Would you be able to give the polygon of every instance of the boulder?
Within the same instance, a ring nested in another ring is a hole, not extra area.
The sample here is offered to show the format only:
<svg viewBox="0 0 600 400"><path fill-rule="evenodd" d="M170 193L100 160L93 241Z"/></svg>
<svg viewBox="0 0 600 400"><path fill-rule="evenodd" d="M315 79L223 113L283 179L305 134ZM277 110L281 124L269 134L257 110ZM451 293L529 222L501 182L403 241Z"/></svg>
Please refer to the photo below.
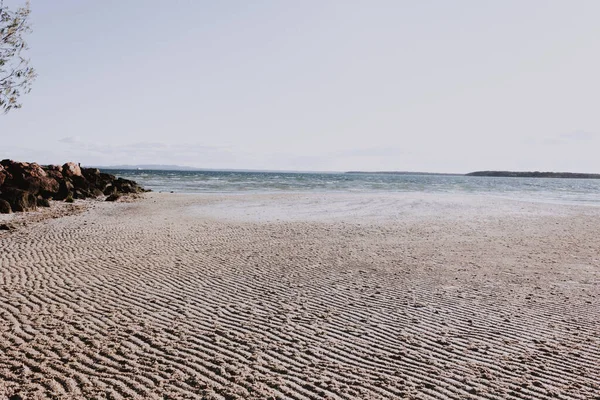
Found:
<svg viewBox="0 0 600 400"><path fill-rule="evenodd" d="M70 180L66 179L64 179L60 181L60 182L58 191L54 198L54 199L59 200L63 200L70 196L73 196L74 187Z"/></svg>
<svg viewBox="0 0 600 400"><path fill-rule="evenodd" d="M113 184L116 189L117 192L126 193L137 193L141 191L141 189L137 184L136 182L122 178L118 178Z"/></svg>
<svg viewBox="0 0 600 400"><path fill-rule="evenodd" d="M30 192L23 190L15 188L8 187L4 187L1 192L0 197L5 200L10 204L12 211L28 211L37 209L37 204L36 197Z"/></svg>
<svg viewBox="0 0 600 400"><path fill-rule="evenodd" d="M64 177L68 177L70 178L74 176L82 176L82 172L80 167L79 165L72 162L67 162L69 163L65 163L62 167L62 173Z"/></svg>
<svg viewBox="0 0 600 400"><path fill-rule="evenodd" d="M12 177L9 173L4 167L4 166L0 164L0 186L2 186L4 182L7 178L9 179L13 178Z"/></svg>
<svg viewBox="0 0 600 400"><path fill-rule="evenodd" d="M37 206L44 207L50 207L50 203L48 199L41 197L43 196L38 196L36 200Z"/></svg>
<svg viewBox="0 0 600 400"><path fill-rule="evenodd" d="M10 175L9 179L4 179L3 184L30 192L35 195L41 194L45 197L50 197L58 191L59 183L55 178L48 176L47 172L37 163L16 162L11 160L2 160L2 168L7 171Z"/></svg>
<svg viewBox="0 0 600 400"><path fill-rule="evenodd" d="M109 196L114 195L110 200L113 201L123 194L133 194L146 191L135 182L104 173L95 168L81 168L78 164L69 162L61 166L55 165L40 166L38 163L19 162L7 159L0 161L0 201L0 213L5 213L13 211L25 211L34 209L38 206L43 207L49 207L49 199L71 201L75 199L82 199L99 197L103 195Z"/></svg>
<svg viewBox="0 0 600 400"><path fill-rule="evenodd" d="M81 168L82 175L89 181L92 182L96 182L96 180L100 178L100 174L101 174L100 170L96 168Z"/></svg>
<svg viewBox="0 0 600 400"><path fill-rule="evenodd" d="M117 201L121 196L121 195L117 193L114 193L110 195L106 198L106 201L110 201L111 202Z"/></svg>
<svg viewBox="0 0 600 400"><path fill-rule="evenodd" d="M59 181L49 177L47 177L39 180L39 189L38 194L47 199L52 198L57 194L60 188Z"/></svg>
<svg viewBox="0 0 600 400"><path fill-rule="evenodd" d="M91 197L91 194L88 193L91 191L92 184L84 177L82 176L73 176L72 178L72 182L74 187L76 191L78 191L82 193L86 193L90 194L86 197Z"/></svg>
<svg viewBox="0 0 600 400"><path fill-rule="evenodd" d="M51 165L43 167L48 177L53 179L57 181L59 184L64 178L62 172L62 167L55 165Z"/></svg>
<svg viewBox="0 0 600 400"><path fill-rule="evenodd" d="M101 173L99 169L93 168L82 168L82 173L85 178L89 183L90 187L97 189L103 193L107 186L111 184L116 178L115 176L105 173Z"/></svg>
<svg viewBox="0 0 600 400"><path fill-rule="evenodd" d="M12 209L9 202L3 199L0 199L0 214L8 214L12 213Z"/></svg>
<svg viewBox="0 0 600 400"><path fill-rule="evenodd" d="M2 224L0 224L0 231L8 231L13 230L15 229L13 225L4 223Z"/></svg>
<svg viewBox="0 0 600 400"><path fill-rule="evenodd" d="M103 189L103 194L106 195L110 195L116 192L116 187L112 184L108 184L104 190Z"/></svg>
<svg viewBox="0 0 600 400"><path fill-rule="evenodd" d="M92 193L89 192L84 189L75 189L73 193L73 198L76 199L84 199L93 197Z"/></svg>

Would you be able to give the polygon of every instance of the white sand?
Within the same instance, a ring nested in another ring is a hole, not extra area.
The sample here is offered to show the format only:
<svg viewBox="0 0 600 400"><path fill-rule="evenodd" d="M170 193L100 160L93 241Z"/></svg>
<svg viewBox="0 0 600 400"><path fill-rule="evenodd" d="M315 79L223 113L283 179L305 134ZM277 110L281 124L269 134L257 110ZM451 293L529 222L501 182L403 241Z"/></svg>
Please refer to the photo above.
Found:
<svg viewBox="0 0 600 400"><path fill-rule="evenodd" d="M395 195L340 194L248 195L192 195L150 194L137 203L93 203L86 212L55 219L37 219L13 232L0 232L0 398L18 394L24 398L74 398L357 399L404 398L425 399L599 399L600 393L600 208L527 203L473 196L399 194Z"/></svg>

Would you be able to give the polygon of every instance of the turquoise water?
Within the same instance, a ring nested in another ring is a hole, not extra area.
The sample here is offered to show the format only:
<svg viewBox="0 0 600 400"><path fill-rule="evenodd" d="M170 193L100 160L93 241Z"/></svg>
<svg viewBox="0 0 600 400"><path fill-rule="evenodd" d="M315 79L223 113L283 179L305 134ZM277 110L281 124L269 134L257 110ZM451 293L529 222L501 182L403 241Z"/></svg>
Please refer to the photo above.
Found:
<svg viewBox="0 0 600 400"><path fill-rule="evenodd" d="M600 180L582 179L522 178L477 177L446 175L401 175L379 174L308 173L216 171L167 171L145 170L103 170L106 172L137 181L144 187L157 192L195 193L294 192L411 192L473 194L484 194L526 200L575 204L600 205Z"/></svg>

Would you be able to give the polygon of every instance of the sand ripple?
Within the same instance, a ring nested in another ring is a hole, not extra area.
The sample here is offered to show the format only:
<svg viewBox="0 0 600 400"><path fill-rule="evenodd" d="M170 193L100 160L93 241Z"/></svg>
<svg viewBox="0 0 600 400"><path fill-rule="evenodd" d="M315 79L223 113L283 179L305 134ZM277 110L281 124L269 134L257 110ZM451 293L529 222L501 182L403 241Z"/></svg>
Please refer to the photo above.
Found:
<svg viewBox="0 0 600 400"><path fill-rule="evenodd" d="M100 204L84 213L35 224L14 232L0 233L0 396L19 394L24 398L69 398L344 399L550 399L598 399L600 395L600 216L595 210L566 215L479 215L457 218L429 216L390 223L345 220L327 221L239 222L204 217L184 211L193 205L220 201L215 196L182 196L154 194L134 204Z"/></svg>

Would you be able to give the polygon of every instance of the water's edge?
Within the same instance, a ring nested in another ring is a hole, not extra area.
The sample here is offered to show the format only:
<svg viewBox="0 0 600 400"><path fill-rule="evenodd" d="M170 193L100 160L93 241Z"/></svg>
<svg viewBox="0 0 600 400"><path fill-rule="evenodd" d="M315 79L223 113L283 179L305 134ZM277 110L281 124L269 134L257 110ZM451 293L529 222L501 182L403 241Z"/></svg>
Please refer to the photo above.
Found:
<svg viewBox="0 0 600 400"><path fill-rule="evenodd" d="M413 175L371 174L263 172L219 171L170 171L148 170L111 170L105 169L104 172L134 180L146 188L158 192L195 193L239 193L326 192L389 193L414 192L431 193L482 194L512 199L563 204L600 205L600 180L547 178L488 177L451 175Z"/></svg>

